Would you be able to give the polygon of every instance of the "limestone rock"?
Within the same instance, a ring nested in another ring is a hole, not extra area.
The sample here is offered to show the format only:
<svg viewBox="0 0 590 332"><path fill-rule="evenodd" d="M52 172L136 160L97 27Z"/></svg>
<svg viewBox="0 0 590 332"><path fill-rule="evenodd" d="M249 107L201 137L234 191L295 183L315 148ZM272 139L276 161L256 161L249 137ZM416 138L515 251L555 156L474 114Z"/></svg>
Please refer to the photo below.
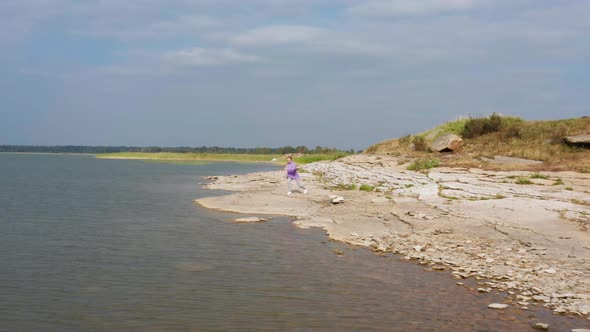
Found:
<svg viewBox="0 0 590 332"><path fill-rule="evenodd" d="M268 220L268 219L257 217L247 217L245 218L239 218L235 219L236 222L249 223L263 222Z"/></svg>
<svg viewBox="0 0 590 332"><path fill-rule="evenodd" d="M342 196L330 195L331 203L336 204L342 203L344 202L344 198Z"/></svg>
<svg viewBox="0 0 590 332"><path fill-rule="evenodd" d="M488 308L493 309L504 309L508 307L508 305L506 304L493 303L489 305L488 304Z"/></svg>
<svg viewBox="0 0 590 332"><path fill-rule="evenodd" d="M534 329L541 330L549 330L549 324L541 323L537 323L532 326Z"/></svg>
<svg viewBox="0 0 590 332"><path fill-rule="evenodd" d="M567 144L578 146L586 147L590 147L590 134L580 134L582 135L571 136L565 137L564 140Z"/></svg>
<svg viewBox="0 0 590 332"><path fill-rule="evenodd" d="M431 146L432 150L440 152L444 152L455 151L460 148L463 144L462 138L454 134L449 133L439 137Z"/></svg>

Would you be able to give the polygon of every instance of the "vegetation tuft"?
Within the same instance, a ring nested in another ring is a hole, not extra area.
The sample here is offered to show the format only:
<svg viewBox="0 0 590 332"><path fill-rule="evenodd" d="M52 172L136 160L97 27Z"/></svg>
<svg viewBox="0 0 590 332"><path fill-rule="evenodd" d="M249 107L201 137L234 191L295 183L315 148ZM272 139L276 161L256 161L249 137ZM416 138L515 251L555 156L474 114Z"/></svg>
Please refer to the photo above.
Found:
<svg viewBox="0 0 590 332"><path fill-rule="evenodd" d="M440 160L436 158L428 157L423 157L425 158L420 158L416 160L406 168L409 170L413 170L416 171L434 168L434 167L438 167L440 164Z"/></svg>
<svg viewBox="0 0 590 332"><path fill-rule="evenodd" d="M535 173L531 174L530 178L533 179L545 179L545 180L549 178L547 175L543 174L536 172L538 173Z"/></svg>
<svg viewBox="0 0 590 332"><path fill-rule="evenodd" d="M519 177L516 181L515 183L521 185L528 185L533 184L533 182L527 178Z"/></svg>
<svg viewBox="0 0 590 332"><path fill-rule="evenodd" d="M374 191L374 187L366 184L362 184L359 188L359 190L364 191L370 192Z"/></svg>
<svg viewBox="0 0 590 332"><path fill-rule="evenodd" d="M491 133L498 132L503 129L508 128L513 128L514 131L514 126L524 122L521 118L515 117L510 117L502 116L494 112L492 115L488 117L470 118L465 122L463 131L461 133L464 138L473 138L485 135Z"/></svg>

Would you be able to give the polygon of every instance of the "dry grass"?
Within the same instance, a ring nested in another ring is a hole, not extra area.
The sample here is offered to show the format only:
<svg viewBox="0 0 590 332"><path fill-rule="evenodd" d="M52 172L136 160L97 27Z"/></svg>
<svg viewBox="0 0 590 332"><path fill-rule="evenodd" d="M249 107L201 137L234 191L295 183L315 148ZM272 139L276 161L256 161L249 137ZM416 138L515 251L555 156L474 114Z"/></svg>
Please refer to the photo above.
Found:
<svg viewBox="0 0 590 332"><path fill-rule="evenodd" d="M565 120L517 122L496 132L469 139L464 139L464 147L458 152L441 158L443 166L466 167L479 167L487 169L500 170L556 171L571 170L581 172L590 172L590 150L568 146L563 143L563 137L585 133L590 133L590 118L578 118ZM412 143L415 137L424 137L429 145L446 130L456 133L461 131L461 124L465 124L466 119L460 119L414 136L407 136L378 143L367 149L366 153L393 154L404 154L415 158L425 156L424 152L414 151ZM510 165L481 162L481 157L492 158L497 155L543 161L540 165L528 165L518 164Z"/></svg>

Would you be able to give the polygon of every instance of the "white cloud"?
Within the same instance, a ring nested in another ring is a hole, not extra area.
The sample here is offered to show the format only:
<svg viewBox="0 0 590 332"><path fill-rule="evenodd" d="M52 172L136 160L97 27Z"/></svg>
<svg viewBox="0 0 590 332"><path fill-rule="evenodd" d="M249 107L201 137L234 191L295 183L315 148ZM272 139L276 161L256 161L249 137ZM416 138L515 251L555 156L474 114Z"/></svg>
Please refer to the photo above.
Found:
<svg viewBox="0 0 590 332"><path fill-rule="evenodd" d="M144 22L136 22L128 21L118 24L109 20L98 20L93 22L78 33L101 37L110 37L122 40L137 40L176 36L184 34L197 34L203 31L220 26L221 24L220 20L206 16L181 16L174 19L168 20L155 20Z"/></svg>
<svg viewBox="0 0 590 332"><path fill-rule="evenodd" d="M174 65L189 66L215 66L228 64L247 63L254 63L264 60L261 57L253 55L244 54L232 49L226 49L200 48L196 47L190 49L180 50L166 53L163 57L166 62Z"/></svg>
<svg viewBox="0 0 590 332"><path fill-rule="evenodd" d="M470 10L476 7L476 0L389 0L374 0L365 2L349 8L349 11L354 14L358 14L366 16L379 17L390 17L413 16L450 12Z"/></svg>
<svg viewBox="0 0 590 332"><path fill-rule="evenodd" d="M311 41L319 37L324 31L323 29L309 26L297 25L271 25L258 28L239 34L231 39L232 43L243 46L267 45L282 44L291 44Z"/></svg>

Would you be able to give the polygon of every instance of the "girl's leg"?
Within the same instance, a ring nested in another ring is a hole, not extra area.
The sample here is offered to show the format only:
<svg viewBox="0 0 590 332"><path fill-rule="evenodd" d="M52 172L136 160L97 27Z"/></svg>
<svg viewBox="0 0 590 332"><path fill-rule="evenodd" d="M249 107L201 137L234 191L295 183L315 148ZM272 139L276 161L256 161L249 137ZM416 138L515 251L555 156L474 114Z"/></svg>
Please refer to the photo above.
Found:
<svg viewBox="0 0 590 332"><path fill-rule="evenodd" d="M288 191L290 194L291 190L291 183L293 179L291 178L289 178L288 181Z"/></svg>
<svg viewBox="0 0 590 332"><path fill-rule="evenodd" d="M305 190L306 189L305 187L301 185L301 182L299 178L298 179L297 177L296 182L299 188L301 188Z"/></svg>

